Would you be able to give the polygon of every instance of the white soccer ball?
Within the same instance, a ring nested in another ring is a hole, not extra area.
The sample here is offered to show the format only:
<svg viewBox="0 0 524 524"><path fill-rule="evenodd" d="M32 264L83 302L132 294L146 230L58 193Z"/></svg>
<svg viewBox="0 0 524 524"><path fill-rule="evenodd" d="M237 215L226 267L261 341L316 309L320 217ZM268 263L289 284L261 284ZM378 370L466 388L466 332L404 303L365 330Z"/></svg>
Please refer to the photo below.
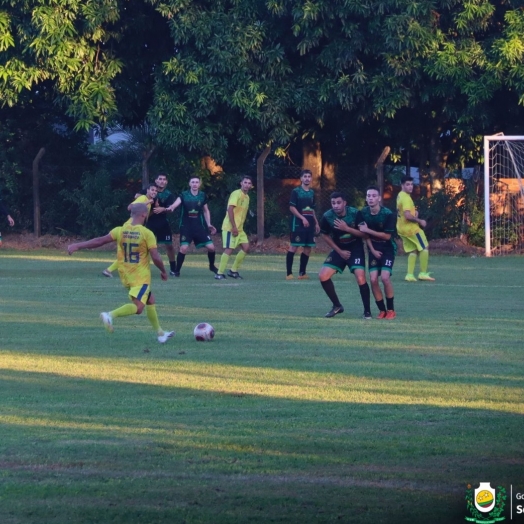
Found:
<svg viewBox="0 0 524 524"><path fill-rule="evenodd" d="M214 338L215 332L214 328L210 324L206 323L199 323L194 329L194 336L197 341L210 341Z"/></svg>

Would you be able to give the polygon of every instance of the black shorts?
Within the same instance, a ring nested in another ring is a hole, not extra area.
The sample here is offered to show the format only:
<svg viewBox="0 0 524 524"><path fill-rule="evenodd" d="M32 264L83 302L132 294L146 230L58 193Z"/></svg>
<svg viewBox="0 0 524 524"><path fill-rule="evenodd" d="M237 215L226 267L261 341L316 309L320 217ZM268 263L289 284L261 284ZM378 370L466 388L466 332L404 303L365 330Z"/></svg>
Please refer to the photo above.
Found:
<svg viewBox="0 0 524 524"><path fill-rule="evenodd" d="M298 247L315 247L316 244L315 239L315 224L313 223L308 228L302 227L298 227L290 233L290 242L291 246Z"/></svg>
<svg viewBox="0 0 524 524"><path fill-rule="evenodd" d="M374 243L374 248L382 253L381 257L377 258L369 251L369 272L378 271L379 273L383 270L388 272L392 274L393 267L395 259L395 253L392 247L391 248L389 243L385 243L382 245Z"/></svg>
<svg viewBox="0 0 524 524"><path fill-rule="evenodd" d="M180 231L180 245L190 245L193 241L196 248L200 248L213 243L211 238L207 230L202 227L195 227L181 226Z"/></svg>
<svg viewBox="0 0 524 524"><path fill-rule="evenodd" d="M352 253L348 260L343 259L335 250L331 251L323 264L325 266L335 269L338 273L342 273L347 266L352 274L357 269L365 270L365 255L363 246L360 244L352 247L350 244L346 249Z"/></svg>
<svg viewBox="0 0 524 524"><path fill-rule="evenodd" d="M167 221L164 223L150 225L145 226L154 233L158 244L172 244L172 234L171 227Z"/></svg>

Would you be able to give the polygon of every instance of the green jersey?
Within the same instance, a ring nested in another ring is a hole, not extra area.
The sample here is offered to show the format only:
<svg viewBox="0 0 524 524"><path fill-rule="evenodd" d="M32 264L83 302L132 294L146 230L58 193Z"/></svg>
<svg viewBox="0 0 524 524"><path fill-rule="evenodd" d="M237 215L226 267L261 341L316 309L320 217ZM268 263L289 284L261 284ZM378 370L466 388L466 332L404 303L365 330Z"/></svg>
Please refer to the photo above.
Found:
<svg viewBox="0 0 524 524"><path fill-rule="evenodd" d="M320 231L324 234L329 235L337 246L341 249L346 250L350 250L350 245L354 248L357 244L362 246L362 238L335 228L334 223L336 219L339 219L346 223L351 228L358 230L358 225L362 220L361 212L357 209L346 205L344 217L337 215L332 209L327 211L322 217L320 224Z"/></svg>
<svg viewBox="0 0 524 524"><path fill-rule="evenodd" d="M295 207L297 211L305 217L309 223L309 227L315 227L315 193L311 189L307 191L302 188L302 185L292 190L289 205L291 207ZM295 231L298 229L304 228L302 221L300 220L292 214L291 219L291 230Z"/></svg>
<svg viewBox="0 0 524 524"><path fill-rule="evenodd" d="M203 227L207 230L207 224L204 215L204 207L207 203L207 197L205 193L199 190L196 196L189 189L180 194L179 198L181 199L181 206L180 227L192 227L194 226Z"/></svg>
<svg viewBox="0 0 524 524"><path fill-rule="evenodd" d="M390 209L381 206L377 214L372 214L371 210L368 205L361 210L362 219L372 231L391 234L391 238L387 241L377 239L370 235L373 247L381 251L384 249L384 244L389 244L395 253L396 251L396 244L394 239L396 228L396 216Z"/></svg>

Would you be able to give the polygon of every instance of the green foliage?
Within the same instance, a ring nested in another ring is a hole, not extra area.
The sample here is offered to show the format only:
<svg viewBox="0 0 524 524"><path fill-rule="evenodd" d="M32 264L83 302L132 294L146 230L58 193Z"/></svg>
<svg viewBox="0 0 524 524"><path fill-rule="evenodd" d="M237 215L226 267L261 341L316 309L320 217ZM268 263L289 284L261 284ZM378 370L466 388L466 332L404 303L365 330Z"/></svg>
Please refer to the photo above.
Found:
<svg viewBox="0 0 524 524"><path fill-rule="evenodd" d="M114 227L123 223L128 217L127 207L130 202L129 192L122 189L112 189L110 172L103 170L83 174L80 187L70 192L62 191L60 195L63 200L74 204L77 212L76 223L80 228L82 235L88 237L94 237L106 234Z"/></svg>

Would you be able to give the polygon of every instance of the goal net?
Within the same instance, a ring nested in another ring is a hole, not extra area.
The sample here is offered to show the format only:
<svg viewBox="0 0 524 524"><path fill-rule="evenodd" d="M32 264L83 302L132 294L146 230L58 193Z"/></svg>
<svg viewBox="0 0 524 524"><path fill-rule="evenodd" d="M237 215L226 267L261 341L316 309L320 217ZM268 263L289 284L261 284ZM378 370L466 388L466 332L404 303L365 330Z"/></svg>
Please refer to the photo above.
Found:
<svg viewBox="0 0 524 524"><path fill-rule="evenodd" d="M495 256L524 253L524 187L523 183L524 171L524 136L506 136L502 135L484 136L484 184L485 206L485 246L486 256Z"/></svg>

